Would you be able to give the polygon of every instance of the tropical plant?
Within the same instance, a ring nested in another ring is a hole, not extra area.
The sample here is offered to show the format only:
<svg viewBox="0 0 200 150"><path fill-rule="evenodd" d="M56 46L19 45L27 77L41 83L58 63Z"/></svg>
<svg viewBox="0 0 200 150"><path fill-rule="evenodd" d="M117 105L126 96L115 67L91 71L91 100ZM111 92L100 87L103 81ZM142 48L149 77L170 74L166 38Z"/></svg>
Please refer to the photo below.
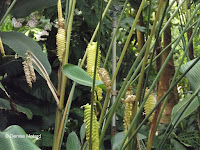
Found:
<svg viewBox="0 0 200 150"><path fill-rule="evenodd" d="M82 150L87 149L91 150L108 149L130 150L135 149L184 149L191 148L196 149L200 146L199 129L200 125L199 100L200 83L199 76L199 44L200 4L198 0L189 1L185 0L180 1L170 0L150 1L106 0L49 0L45 1L33 0L27 1L23 0L19 1L15 0L8 6L7 0L3 0L0 4L2 18L0 22L0 48L1 52L0 63L0 117L1 121L0 144L0 150L7 149L53 149ZM169 110L167 121L163 121L167 110ZM179 100L173 95L177 94L181 91ZM191 86L182 87L186 81ZM112 64L110 60L113 49ZM109 128L113 133L108 132ZM7 6L10 7L4 11Z"/></svg>

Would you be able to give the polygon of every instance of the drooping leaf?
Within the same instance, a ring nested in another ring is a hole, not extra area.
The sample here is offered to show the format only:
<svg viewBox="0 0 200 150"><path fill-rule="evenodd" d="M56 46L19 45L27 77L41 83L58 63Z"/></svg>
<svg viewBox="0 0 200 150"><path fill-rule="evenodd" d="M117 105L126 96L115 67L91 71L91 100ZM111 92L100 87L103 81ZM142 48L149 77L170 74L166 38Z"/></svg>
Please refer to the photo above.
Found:
<svg viewBox="0 0 200 150"><path fill-rule="evenodd" d="M12 49L18 54L22 57L25 57L25 53L28 51L32 52L37 58L39 60L46 70L49 75L51 72L51 67L47 57L46 57L38 43L34 41L34 40L29 37L25 36L23 33L17 32L0 32L0 37L1 35L2 41L3 43L8 46ZM41 74L39 70L36 66L34 66L39 73Z"/></svg>
<svg viewBox="0 0 200 150"><path fill-rule="evenodd" d="M87 86L92 87L93 79L81 68L75 65L70 64L66 64L63 68L63 70L62 70L65 75L70 79L82 85L83 85ZM102 83L104 82L100 81L97 80L96 82L96 86L100 85L104 84Z"/></svg>
<svg viewBox="0 0 200 150"><path fill-rule="evenodd" d="M40 150L40 148L33 143L32 143L30 139L26 137L26 133L25 132L21 127L16 125L12 125L7 128L2 132L0 132L0 144L1 142L0 150L21 150L25 149L30 150Z"/></svg>
<svg viewBox="0 0 200 150"><path fill-rule="evenodd" d="M199 70L200 66L200 61L198 61L191 69L186 75L186 76L188 79L191 85L193 91L195 91L200 85L200 68ZM194 58L193 60L192 60L181 66L180 71L183 73L188 69L195 60Z"/></svg>
<svg viewBox="0 0 200 150"><path fill-rule="evenodd" d="M20 0L19 2L18 0L11 12L14 17L18 18L22 18L27 16L33 12L39 10L53 6L55 6L57 4L57 0Z"/></svg>
<svg viewBox="0 0 200 150"><path fill-rule="evenodd" d="M182 112L185 108L191 97L191 94L188 94L185 98L173 107L172 114L172 124L176 126L177 124L178 126L178 123L186 117L190 115L193 112L200 106L199 104L198 97L195 97L189 105L185 111L181 116L182 117L179 117Z"/></svg>
<svg viewBox="0 0 200 150"><path fill-rule="evenodd" d="M80 150L81 146L80 142L78 138L78 137L75 132L71 132L68 137L67 140L66 146L66 150Z"/></svg>
<svg viewBox="0 0 200 150"><path fill-rule="evenodd" d="M19 105L16 105L18 111L26 115L28 119L32 119L33 115L31 111L28 109ZM0 109L11 109L10 102L7 100L0 98Z"/></svg>

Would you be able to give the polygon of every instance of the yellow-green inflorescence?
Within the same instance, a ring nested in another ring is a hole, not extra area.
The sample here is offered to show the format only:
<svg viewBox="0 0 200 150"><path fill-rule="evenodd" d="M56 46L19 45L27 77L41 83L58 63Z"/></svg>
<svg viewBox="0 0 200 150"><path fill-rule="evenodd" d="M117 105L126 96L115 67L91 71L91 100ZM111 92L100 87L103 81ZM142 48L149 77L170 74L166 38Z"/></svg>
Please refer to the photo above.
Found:
<svg viewBox="0 0 200 150"><path fill-rule="evenodd" d="M89 44L87 48L87 72L93 79L94 71L95 61L97 46L97 42L93 42ZM99 102L102 98L102 94L103 92L101 88L99 87L95 87L95 101L99 100ZM100 49L98 49L97 65L96 74L96 80L101 80L99 75L98 72L100 64L100 60L101 54Z"/></svg>
<svg viewBox="0 0 200 150"><path fill-rule="evenodd" d="M99 150L99 124L97 120L97 118L93 109L92 129L92 134L91 138L93 139L91 139L92 145L92 150ZM85 107L84 114L84 120L86 127L86 139L88 142L89 144L90 132L90 121L91 109L91 105L87 104L83 107Z"/></svg>
<svg viewBox="0 0 200 150"><path fill-rule="evenodd" d="M148 98L144 106L144 112L146 116L149 114L154 107L155 105L154 97L152 93L151 93ZM150 123L151 122L152 122L154 114L153 112L152 115L148 118ZM145 94L146 96L149 90L147 89L146 89Z"/></svg>

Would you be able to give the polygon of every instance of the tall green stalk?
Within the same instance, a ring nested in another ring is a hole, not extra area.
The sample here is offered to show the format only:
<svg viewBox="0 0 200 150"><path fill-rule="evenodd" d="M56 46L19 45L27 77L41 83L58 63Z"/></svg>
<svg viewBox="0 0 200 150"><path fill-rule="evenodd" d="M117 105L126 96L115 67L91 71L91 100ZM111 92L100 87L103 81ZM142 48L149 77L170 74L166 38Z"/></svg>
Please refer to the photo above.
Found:
<svg viewBox="0 0 200 150"><path fill-rule="evenodd" d="M103 0L100 0L101 4L100 2L100 21L98 29L99 29L98 32L98 37L96 50L95 61L94 71L93 80L92 90L91 97L91 106L90 121L90 134L89 141L88 146L89 144L89 150L92 150L92 144L96 144L94 143L92 143L92 131L93 117L94 101L94 97L95 87L97 68L98 52L100 47L101 31L102 20L103 4Z"/></svg>
<svg viewBox="0 0 200 150"><path fill-rule="evenodd" d="M138 126L135 131L131 136L127 143L124 145L125 140L124 138L119 149L122 150L124 150L132 139L143 125L148 119L151 115L156 109L163 101L169 94L172 90L177 84L177 83L181 81L181 80L190 70L200 59L200 57L196 59L186 71L182 74L180 78L175 81L174 83L163 96L160 100L151 111L145 118ZM136 117L140 114L138 113L141 113L144 105L145 104L148 97L148 95L147 95L141 105L143 107L139 107L141 108L139 109L137 115L136 113ZM134 119L131 124L134 123L136 119L134 117ZM152 90L150 87L149 91ZM128 135L125 135L125 139L127 136ZM131 127L133 125L130 125L130 126Z"/></svg>
<svg viewBox="0 0 200 150"><path fill-rule="evenodd" d="M138 118L139 114L142 112L143 108L144 105L147 99L150 94L150 93L154 87L158 80L162 72L168 61L174 52L176 47L177 46L185 31L187 30L190 23L197 12L200 6L200 3L197 8L194 10L193 14L190 19L187 23L181 35L179 35L179 36L171 51L163 64L163 65L155 78L150 88L149 87L149 91L143 101L135 117L131 123L130 127L131 129L136 121L137 121L136 118ZM124 145L122 145L125 141L125 140L127 137L130 131L131 130L128 130L126 136L125 134L125 138L122 143L121 146L121 147ZM145 122L142 122L139 126L143 123ZM162 98L161 99L162 101ZM160 102L159 103L160 105Z"/></svg>
<svg viewBox="0 0 200 150"><path fill-rule="evenodd" d="M55 129L54 133L54 137L53 150L57 150L55 149L56 143L56 141L58 133L61 117L63 108L65 94L66 82L67 78L64 74L60 75L62 76L61 78L62 80L61 85L61 89L59 105L57 108L56 115ZM73 0L73 2L70 15L69 22L67 28L66 46L65 54L64 55L62 65L64 65L68 63L69 48L70 44L70 39L71 35L72 27L73 20L75 7L76 1L77 0Z"/></svg>
<svg viewBox="0 0 200 150"><path fill-rule="evenodd" d="M137 13L136 17L134 21L131 29L129 34L127 38L127 40L124 47L120 57L119 61L117 65L116 70L114 74L111 82L111 86L112 86L116 77L118 73L118 71L120 67L124 56L131 38L134 31L134 29L138 20L144 5L145 1L146 0L143 0L141 3L140 7ZM116 107L112 107L115 109L112 109L108 116L108 117L105 123L105 126L101 133L100 139L100 143L101 143L105 134L106 130L107 129L112 118L112 116L114 113L116 109ZM117 104L117 100L114 105L116 106Z"/></svg>

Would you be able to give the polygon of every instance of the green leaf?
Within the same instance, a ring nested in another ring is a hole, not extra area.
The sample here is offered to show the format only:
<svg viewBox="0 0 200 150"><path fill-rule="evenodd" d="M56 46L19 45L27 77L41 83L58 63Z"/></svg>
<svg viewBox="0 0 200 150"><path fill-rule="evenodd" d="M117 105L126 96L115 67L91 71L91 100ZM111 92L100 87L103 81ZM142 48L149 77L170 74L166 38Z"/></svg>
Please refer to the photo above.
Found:
<svg viewBox="0 0 200 150"><path fill-rule="evenodd" d="M174 139L170 139L170 141L176 150L187 150L183 145L176 140Z"/></svg>
<svg viewBox="0 0 200 150"><path fill-rule="evenodd" d="M1 35L2 41L3 43L8 46L12 49L18 54L22 57L25 57L25 53L28 51L32 52L42 64L46 70L49 75L51 72L51 67L47 57L46 57L38 43L34 41L34 40L29 37L25 36L23 33L17 32L0 32L0 37ZM39 70L36 66L34 66L37 71L41 74Z"/></svg>
<svg viewBox="0 0 200 150"><path fill-rule="evenodd" d="M198 97L195 97L189 105L185 111L181 116L182 117L178 117L180 116L180 112L181 114L184 108L185 109L186 106L190 99L191 95L192 94L188 94L185 98L176 105L174 107L172 111L172 124L176 126L178 125L178 123L186 117L190 115L193 112L200 106L199 104Z"/></svg>
<svg viewBox="0 0 200 150"><path fill-rule="evenodd" d="M53 134L49 133L51 132L45 131L42 131L34 133L36 135L40 135L41 133L41 139L37 141L37 145L39 145L41 147L52 147L53 145Z"/></svg>
<svg viewBox="0 0 200 150"><path fill-rule="evenodd" d="M16 105L18 111L26 115L28 119L30 119L31 120L33 116L32 112L28 109L19 105ZM0 98L0 110L3 109L11 109L10 102L7 100Z"/></svg>
<svg viewBox="0 0 200 150"><path fill-rule="evenodd" d="M83 69L78 66L71 64L66 64L63 68L62 72L63 70L63 72L67 77L75 82L79 83L79 84L87 86L92 87L93 81L93 80ZM97 80L95 85L98 86L98 85L102 85L103 83L104 82L100 81Z"/></svg>
<svg viewBox="0 0 200 150"><path fill-rule="evenodd" d="M81 146L80 142L78 138L78 137L75 132L71 132L68 137L67 139L66 148L68 150L80 150Z"/></svg>
<svg viewBox="0 0 200 150"><path fill-rule="evenodd" d="M200 68L199 70L200 66L200 61L198 61L191 69L186 75L186 76L188 79L191 85L193 91L195 91L200 85ZM187 70L196 59L194 59L181 66L180 71L183 73Z"/></svg>
<svg viewBox="0 0 200 150"><path fill-rule="evenodd" d="M81 143L83 143L84 137L85 139L86 127L84 122L81 127L80 132Z"/></svg>
<svg viewBox="0 0 200 150"><path fill-rule="evenodd" d="M0 150L40 150L39 146L38 148L34 143L32 143L30 139L26 137L26 133L25 132L21 127L16 125L12 125L7 128L2 132L0 134L0 144L1 142Z"/></svg>
<svg viewBox="0 0 200 150"><path fill-rule="evenodd" d="M113 136L111 140L112 148L114 150L118 150L120 146L122 141L123 141L124 136L124 132L119 132L115 134L114 137Z"/></svg>
<svg viewBox="0 0 200 150"><path fill-rule="evenodd" d="M11 12L14 17L18 18L22 18L27 16L33 12L37 10L39 10L53 6L55 6L57 4L57 0L20 0L19 2L18 0Z"/></svg>

